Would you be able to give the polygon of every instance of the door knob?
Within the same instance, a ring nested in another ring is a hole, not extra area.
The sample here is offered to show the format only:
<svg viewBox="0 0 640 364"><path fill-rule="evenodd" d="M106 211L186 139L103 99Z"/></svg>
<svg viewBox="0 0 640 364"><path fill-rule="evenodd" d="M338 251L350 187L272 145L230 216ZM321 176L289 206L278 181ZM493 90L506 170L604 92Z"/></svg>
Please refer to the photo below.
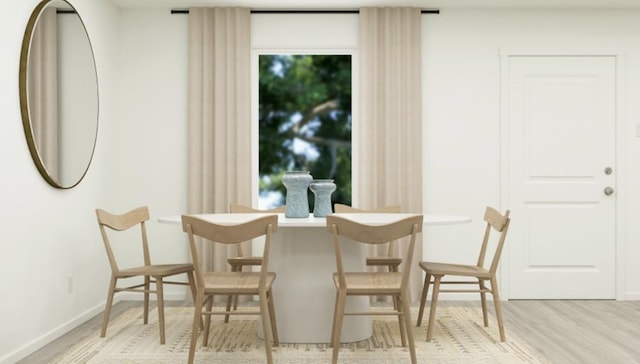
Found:
<svg viewBox="0 0 640 364"><path fill-rule="evenodd" d="M613 194L614 193L614 189L612 187L608 186L604 188L604 194L608 196Z"/></svg>

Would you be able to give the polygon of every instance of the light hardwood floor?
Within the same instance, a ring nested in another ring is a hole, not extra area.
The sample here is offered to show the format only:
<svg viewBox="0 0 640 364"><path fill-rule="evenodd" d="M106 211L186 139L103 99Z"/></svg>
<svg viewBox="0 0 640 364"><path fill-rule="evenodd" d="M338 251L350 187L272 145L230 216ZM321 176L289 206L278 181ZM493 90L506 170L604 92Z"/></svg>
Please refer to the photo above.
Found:
<svg viewBox="0 0 640 364"><path fill-rule="evenodd" d="M552 363L567 364L590 364L627 364L640 363L640 301L581 301L559 300L550 301L529 300L525 301L507 301L502 304L507 340L510 332L516 333L542 352ZM100 314L18 363L48 363L60 352L88 335L99 335L102 315ZM115 305L112 312L112 318L129 308L139 306L141 302L124 301ZM440 305L479 306L478 301L440 301ZM191 305L191 302L167 302L172 306ZM489 325L497 324L493 318Z"/></svg>

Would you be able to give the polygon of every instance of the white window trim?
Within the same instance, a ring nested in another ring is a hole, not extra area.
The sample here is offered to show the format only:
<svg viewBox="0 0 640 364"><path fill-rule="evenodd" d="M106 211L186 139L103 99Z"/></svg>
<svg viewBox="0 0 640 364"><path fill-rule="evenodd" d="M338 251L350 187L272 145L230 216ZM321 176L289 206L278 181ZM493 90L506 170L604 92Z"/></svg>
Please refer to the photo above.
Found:
<svg viewBox="0 0 640 364"><path fill-rule="evenodd" d="M253 206L258 206L259 194L259 174L258 170L259 162L259 150L258 146L259 140L259 64L258 60L260 55L275 55L279 54L302 55L330 54L339 55L351 55L352 67L352 166L357 165L358 159L357 153L354 153L358 146L357 134L355 131L358 126L358 97L359 93L358 50L352 47L336 48L294 48L272 47L256 47L252 49L251 62L251 150L252 184L251 182L252 194L251 200ZM352 204L357 205L355 189L357 185L356 181L358 177L356 168L352 168Z"/></svg>

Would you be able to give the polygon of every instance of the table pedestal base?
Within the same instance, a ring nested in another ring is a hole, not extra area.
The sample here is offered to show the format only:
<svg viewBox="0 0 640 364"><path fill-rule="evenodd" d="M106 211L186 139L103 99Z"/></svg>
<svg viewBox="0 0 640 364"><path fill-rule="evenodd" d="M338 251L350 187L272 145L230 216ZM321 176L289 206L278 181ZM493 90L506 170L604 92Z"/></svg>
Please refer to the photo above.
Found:
<svg viewBox="0 0 640 364"><path fill-rule="evenodd" d="M276 273L273 291L279 338L282 343L330 343L336 292L333 280L333 274L336 270L335 256L332 238L326 227L291 228L281 227L272 236L269 270ZM368 339L373 333L371 316L344 316L341 342L352 342ZM365 248L360 244L342 244L342 251L345 269L349 271L361 271L365 269ZM354 311L365 312L370 309L369 296L347 297L346 312ZM262 327L258 332L262 337Z"/></svg>

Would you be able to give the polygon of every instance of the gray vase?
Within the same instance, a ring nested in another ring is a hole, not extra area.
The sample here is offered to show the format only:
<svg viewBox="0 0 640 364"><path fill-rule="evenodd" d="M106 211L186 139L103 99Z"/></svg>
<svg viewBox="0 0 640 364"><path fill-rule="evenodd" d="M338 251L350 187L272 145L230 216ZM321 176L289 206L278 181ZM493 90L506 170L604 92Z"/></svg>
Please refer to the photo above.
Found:
<svg viewBox="0 0 640 364"><path fill-rule="evenodd" d="M312 182L309 188L314 194L314 204L313 215L316 217L324 217L332 213L331 197L332 193L336 190L336 186L333 179L317 179Z"/></svg>
<svg viewBox="0 0 640 364"><path fill-rule="evenodd" d="M290 218L305 218L309 216L308 189L313 179L309 171L287 171L282 178L282 182L286 189L286 198L285 217Z"/></svg>

